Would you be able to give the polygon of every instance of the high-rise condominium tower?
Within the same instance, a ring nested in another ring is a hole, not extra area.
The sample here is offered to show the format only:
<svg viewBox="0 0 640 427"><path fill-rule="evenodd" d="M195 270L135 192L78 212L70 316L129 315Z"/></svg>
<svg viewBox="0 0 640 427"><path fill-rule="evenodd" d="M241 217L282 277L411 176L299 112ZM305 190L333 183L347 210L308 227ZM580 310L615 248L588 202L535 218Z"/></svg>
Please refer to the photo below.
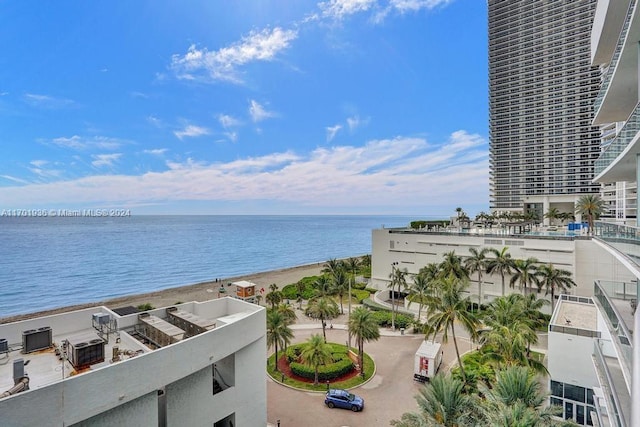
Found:
<svg viewBox="0 0 640 427"><path fill-rule="evenodd" d="M592 183L594 162L600 151L600 128L592 126L594 100L599 90L601 71L590 64L590 33L596 5L596 0L488 0L490 133L491 210L495 211L523 209L536 212L540 217L553 206L562 212L574 212L574 202L583 194L599 192L599 185Z"/></svg>

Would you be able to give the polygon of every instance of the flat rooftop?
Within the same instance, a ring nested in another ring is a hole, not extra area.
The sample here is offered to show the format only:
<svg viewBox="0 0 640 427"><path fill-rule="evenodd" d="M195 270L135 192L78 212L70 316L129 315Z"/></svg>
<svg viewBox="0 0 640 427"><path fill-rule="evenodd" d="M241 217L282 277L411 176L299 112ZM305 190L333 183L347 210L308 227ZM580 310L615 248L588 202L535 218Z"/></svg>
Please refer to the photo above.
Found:
<svg viewBox="0 0 640 427"><path fill-rule="evenodd" d="M142 316L138 312L123 316L103 306L98 306L87 309L0 325L0 396L14 387L21 374L21 366L24 362L24 376L29 377L28 388L33 389L40 388L73 376L97 370L128 359L140 356L194 335L193 328L188 332L184 331L177 325L169 324L168 307L151 310ZM241 320L262 308L255 305L234 300L243 305L231 304L228 297L209 301L184 303L169 309L178 313L183 322L182 327L186 328L191 324L206 325L204 333L214 332L218 328ZM170 327L171 339L165 339L166 329ZM154 323L162 323L161 328L154 328ZM3 341L8 347L8 351L3 351Z"/></svg>
<svg viewBox="0 0 640 427"><path fill-rule="evenodd" d="M556 311L556 315L552 317L550 325L570 329L579 329L587 331L597 331L597 309L590 298L584 297L578 297L567 295L561 295L557 302L558 306Z"/></svg>

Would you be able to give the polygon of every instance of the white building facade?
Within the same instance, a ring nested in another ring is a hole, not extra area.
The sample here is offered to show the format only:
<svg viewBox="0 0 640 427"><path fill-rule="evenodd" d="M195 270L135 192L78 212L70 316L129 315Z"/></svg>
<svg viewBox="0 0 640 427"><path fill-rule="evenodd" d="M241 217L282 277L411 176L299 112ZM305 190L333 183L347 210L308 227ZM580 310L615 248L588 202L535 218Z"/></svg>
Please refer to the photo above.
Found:
<svg viewBox="0 0 640 427"><path fill-rule="evenodd" d="M195 302L122 316L104 307L99 307L0 325L0 340L6 344L4 353L0 347L0 394L0 415L0 426L113 426L117 425L146 426L186 426L227 427L249 425L266 426L266 328L264 308L228 297L201 303ZM30 389L12 394L11 390L26 377ZM97 351L84 352L95 343Z"/></svg>

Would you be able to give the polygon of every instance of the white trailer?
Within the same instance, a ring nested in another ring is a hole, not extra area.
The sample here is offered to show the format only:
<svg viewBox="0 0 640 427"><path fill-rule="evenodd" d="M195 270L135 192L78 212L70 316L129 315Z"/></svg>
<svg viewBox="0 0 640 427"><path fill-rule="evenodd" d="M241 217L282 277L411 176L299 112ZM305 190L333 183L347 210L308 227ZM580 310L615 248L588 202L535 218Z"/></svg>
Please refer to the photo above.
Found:
<svg viewBox="0 0 640 427"><path fill-rule="evenodd" d="M414 380L422 382L428 382L438 371L442 362L443 353L441 344L433 341L423 341L416 353L414 359Z"/></svg>

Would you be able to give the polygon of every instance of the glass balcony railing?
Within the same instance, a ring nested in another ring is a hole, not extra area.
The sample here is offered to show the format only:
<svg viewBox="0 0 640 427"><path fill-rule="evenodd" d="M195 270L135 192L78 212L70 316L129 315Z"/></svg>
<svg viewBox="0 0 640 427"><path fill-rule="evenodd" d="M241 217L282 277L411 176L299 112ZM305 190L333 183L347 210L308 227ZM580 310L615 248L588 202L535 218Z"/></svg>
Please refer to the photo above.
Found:
<svg viewBox="0 0 640 427"><path fill-rule="evenodd" d="M602 105L604 98L609 87L614 73L617 67L617 64L622 53L623 47L624 47L631 23L637 0L631 0L625 19L621 32L619 36L615 51L609 64L608 70L603 79L600 90L595 99L594 108L595 115L597 115Z"/></svg>
<svg viewBox="0 0 640 427"><path fill-rule="evenodd" d="M594 175L597 176L603 172L626 148L640 131L640 103L638 103L629 117L618 135L604 151L600 155L594 164Z"/></svg>
<svg viewBox="0 0 640 427"><path fill-rule="evenodd" d="M594 225L594 237L604 242L615 249L623 255L627 257L629 261L635 264L640 270L640 228L631 226L601 221L596 221Z"/></svg>
<svg viewBox="0 0 640 427"><path fill-rule="evenodd" d="M613 344L621 358L620 363L621 367L624 372L624 376L630 385L633 369L633 335L632 337L633 314L635 310L633 302L637 301L638 286L638 282L614 282L596 281L594 287L594 299L599 309L604 316L607 323L613 340Z"/></svg>
<svg viewBox="0 0 640 427"><path fill-rule="evenodd" d="M617 359L606 355L607 340L599 339L594 339L593 359L600 385L601 385L606 403L607 403L606 414L601 414L599 410L599 417L607 416L609 425L619 427L626 427L630 419L631 403L631 397L617 364Z"/></svg>

